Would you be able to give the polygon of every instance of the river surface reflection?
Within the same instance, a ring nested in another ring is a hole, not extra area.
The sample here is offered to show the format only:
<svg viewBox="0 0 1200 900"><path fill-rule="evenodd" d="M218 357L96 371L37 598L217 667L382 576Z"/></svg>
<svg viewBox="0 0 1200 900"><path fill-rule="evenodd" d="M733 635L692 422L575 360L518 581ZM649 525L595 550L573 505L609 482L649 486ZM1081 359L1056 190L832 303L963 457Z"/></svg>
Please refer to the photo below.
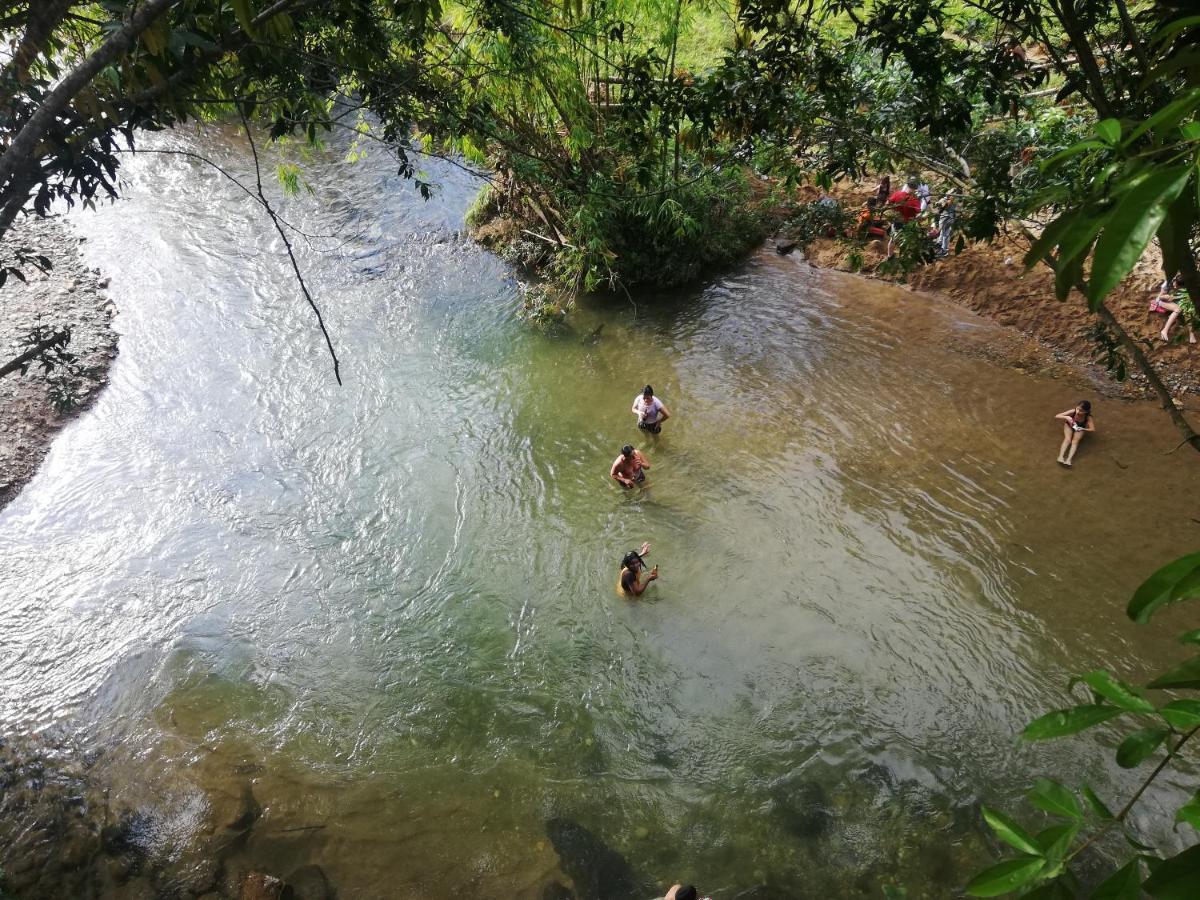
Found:
<svg viewBox="0 0 1200 900"><path fill-rule="evenodd" d="M461 237L462 216L479 183L447 164L429 163L441 193L427 204L379 156L346 166L331 155L311 172L317 197L286 200L285 215L316 238L296 242L342 358L345 386L339 388L276 236L248 201L213 172L178 156L138 159L123 202L75 217L90 262L111 275L122 340L110 387L92 410L64 431L37 477L0 517L0 727L13 734L65 728L107 747L128 799L179 810L172 851L186 860L202 807L251 783L265 818L241 852L267 871L318 861L345 897L540 896L546 882L573 879L580 894L643 897L681 877L724 899L767 884L776 896L869 897L885 882L906 882L913 896L946 897L990 857L977 804L1013 805L1035 770L1085 778L1115 802L1134 782L1110 761L1114 737L1025 748L1013 737L1034 714L1064 705L1068 674L1105 660L1134 680L1183 654L1170 640L1187 616L1136 629L1122 615L1129 593L1154 567L1197 546L1195 461L1161 454L1177 441L1153 405L1097 400L1098 429L1069 473L1053 464L1060 431L1051 418L1089 388L994 366L980 352L1006 336L989 323L935 301L763 252L732 273L678 296L583 303L568 335L538 335L516 319L517 287L507 266ZM613 593L620 555L648 539L663 576L638 603ZM622 443L638 444L653 464L649 487L626 493L605 478ZM661 437L637 432L629 405L647 381L674 413ZM173 136L246 173L245 148L231 135ZM1169 782L1150 795L1137 825L1151 830L1178 789Z"/></svg>

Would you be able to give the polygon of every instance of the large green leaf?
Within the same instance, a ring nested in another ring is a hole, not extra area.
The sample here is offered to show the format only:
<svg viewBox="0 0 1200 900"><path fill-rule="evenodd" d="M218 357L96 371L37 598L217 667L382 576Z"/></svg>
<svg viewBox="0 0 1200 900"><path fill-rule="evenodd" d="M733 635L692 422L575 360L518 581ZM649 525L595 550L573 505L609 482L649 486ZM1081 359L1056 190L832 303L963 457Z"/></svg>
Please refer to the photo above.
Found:
<svg viewBox="0 0 1200 900"><path fill-rule="evenodd" d="M1110 147L1110 143L1094 138L1090 138L1070 146L1052 156L1041 164L1042 170L1047 174L1051 173L1064 162L1082 153L1092 150L1105 149Z"/></svg>
<svg viewBox="0 0 1200 900"><path fill-rule="evenodd" d="M1116 706L1129 711L1139 713L1155 713L1155 706L1142 696L1137 688L1115 678L1106 671L1096 670L1077 677L1081 681L1087 684L1100 695Z"/></svg>
<svg viewBox="0 0 1200 900"><path fill-rule="evenodd" d="M1170 734L1169 728L1149 727L1137 731L1128 736L1117 749L1116 760L1121 767L1126 768L1136 767L1155 751Z"/></svg>
<svg viewBox="0 0 1200 900"><path fill-rule="evenodd" d="M1190 167L1177 166L1153 173L1134 189L1120 198L1097 241L1087 291L1090 306L1094 310L1108 293L1130 272L1163 222L1169 206L1184 188L1190 176Z"/></svg>
<svg viewBox="0 0 1200 900"><path fill-rule="evenodd" d="M983 806L982 811L985 820L1000 839L1021 852L1033 855L1041 855L1042 851L1032 836L1017 822L1002 812Z"/></svg>
<svg viewBox="0 0 1200 900"><path fill-rule="evenodd" d="M1099 139L1111 146L1115 146L1120 142L1122 129L1119 121L1114 118L1107 118L1096 123L1094 130Z"/></svg>
<svg viewBox="0 0 1200 900"><path fill-rule="evenodd" d="M1090 896L1090 900L1138 900L1141 895L1141 876L1139 863L1137 859L1133 859L1120 868L1096 888Z"/></svg>
<svg viewBox="0 0 1200 900"><path fill-rule="evenodd" d="M1049 255L1052 250L1059 245L1060 240L1070 227L1078 216L1078 211L1068 211L1046 225L1038 239L1032 245L1024 259L1025 269L1030 269Z"/></svg>
<svg viewBox="0 0 1200 900"><path fill-rule="evenodd" d="M1042 854L1051 863L1062 861L1079 831L1080 823L1072 823L1052 826L1038 833L1035 840Z"/></svg>
<svg viewBox="0 0 1200 900"><path fill-rule="evenodd" d="M1055 781L1044 778L1038 778L1028 796L1032 803L1039 808L1048 813L1074 820L1082 819L1082 809L1075 795L1063 785Z"/></svg>
<svg viewBox="0 0 1200 900"><path fill-rule="evenodd" d="M1113 820L1114 814L1099 797L1089 785L1085 784L1082 788L1082 792L1089 806L1098 817L1105 821Z"/></svg>
<svg viewBox="0 0 1200 900"><path fill-rule="evenodd" d="M1137 623L1144 624L1159 609L1165 605L1200 596L1200 553L1195 553L1172 561L1155 572L1136 590L1127 608L1127 615Z"/></svg>
<svg viewBox="0 0 1200 900"><path fill-rule="evenodd" d="M253 25L253 16L250 5L250 0L231 0L231 4L236 17L246 34L253 38L257 36Z"/></svg>
<svg viewBox="0 0 1200 900"><path fill-rule="evenodd" d="M1120 708L1105 704L1090 704L1053 712L1040 717L1029 724L1022 733L1022 737L1027 740L1045 740L1074 734L1102 723L1122 713Z"/></svg>
<svg viewBox="0 0 1200 900"><path fill-rule="evenodd" d="M1149 683L1147 687L1157 689L1183 688L1200 689L1200 655L1188 660Z"/></svg>
<svg viewBox="0 0 1200 900"><path fill-rule="evenodd" d="M1046 862L1040 857L1021 856L1013 859L1004 861L981 872L966 886L965 893L970 896L981 897L994 897L1013 891L1036 878Z"/></svg>
<svg viewBox="0 0 1200 900"><path fill-rule="evenodd" d="M1172 128L1193 112L1200 103L1200 88L1193 88L1186 91L1180 96L1157 111L1127 134L1122 142L1124 146L1128 147L1142 135L1154 129L1167 129Z"/></svg>
<svg viewBox="0 0 1200 900"><path fill-rule="evenodd" d="M1180 731L1185 731L1200 726L1200 701L1189 699L1183 699L1170 702L1162 707L1159 711L1159 715L1171 726Z"/></svg>
<svg viewBox="0 0 1200 900"><path fill-rule="evenodd" d="M1185 804L1178 809L1175 818L1175 823L1185 822L1200 831L1200 793L1197 793Z"/></svg>
<svg viewBox="0 0 1200 900"><path fill-rule="evenodd" d="M1153 897L1163 900L1194 900L1200 896L1200 844L1185 850L1179 854L1162 862L1143 884L1143 889Z"/></svg>

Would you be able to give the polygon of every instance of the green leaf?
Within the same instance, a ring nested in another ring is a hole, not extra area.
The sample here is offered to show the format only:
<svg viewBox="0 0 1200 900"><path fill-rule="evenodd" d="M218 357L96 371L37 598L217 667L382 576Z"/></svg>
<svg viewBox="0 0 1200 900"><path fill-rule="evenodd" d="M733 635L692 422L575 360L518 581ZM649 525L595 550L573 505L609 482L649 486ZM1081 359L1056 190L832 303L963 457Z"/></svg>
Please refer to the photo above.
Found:
<svg viewBox="0 0 1200 900"><path fill-rule="evenodd" d="M982 811L985 820L1000 839L1019 851L1033 855L1040 855L1042 851L1031 835L1027 832L1014 820L1003 813L983 806Z"/></svg>
<svg viewBox="0 0 1200 900"><path fill-rule="evenodd" d="M1099 139L1110 146L1115 146L1120 142L1121 136L1121 127L1119 122L1114 118L1107 118L1096 123L1094 130Z"/></svg>
<svg viewBox="0 0 1200 900"><path fill-rule="evenodd" d="M1188 16L1172 20L1164 25L1155 33L1151 39L1151 43L1158 44L1165 42L1187 28L1196 26L1200 26L1200 16Z"/></svg>
<svg viewBox="0 0 1200 900"><path fill-rule="evenodd" d="M252 38L256 37L250 5L250 0L231 0L231 4L236 17L246 34Z"/></svg>
<svg viewBox="0 0 1200 900"><path fill-rule="evenodd" d="M1172 561L1155 572L1136 590L1127 608L1127 615L1136 623L1145 624L1154 613L1163 606L1200 595L1200 553L1195 553Z"/></svg>
<svg viewBox="0 0 1200 900"><path fill-rule="evenodd" d="M1091 138L1077 143L1053 155L1041 164L1041 170L1048 175L1064 162L1080 154L1089 150L1109 148L1110 144L1101 140Z"/></svg>
<svg viewBox="0 0 1200 900"><path fill-rule="evenodd" d="M1116 761L1122 768L1132 768L1137 766L1159 747L1170 734L1169 729L1158 727L1149 727L1137 731L1128 736L1119 747L1116 754Z"/></svg>
<svg viewBox="0 0 1200 900"><path fill-rule="evenodd" d="M1090 896L1090 900L1138 900L1141 895L1141 878L1140 867L1137 859L1133 859L1120 868L1096 888Z"/></svg>
<svg viewBox="0 0 1200 900"><path fill-rule="evenodd" d="M1089 253L1091 248L1090 244L1083 248L1083 252L1064 263L1055 265L1056 274L1055 279L1055 295L1058 300L1064 301L1072 289L1078 285L1082 279L1083 261Z"/></svg>
<svg viewBox="0 0 1200 900"><path fill-rule="evenodd" d="M1045 863L1041 857L1022 856L1002 862L985 870L972 879L965 889L966 895L978 897L994 897L1013 891L1029 882L1038 875Z"/></svg>
<svg viewBox="0 0 1200 900"><path fill-rule="evenodd" d="M1021 734L1025 740L1043 740L1072 735L1102 723L1122 713L1120 708L1104 704L1090 704L1053 712L1040 717L1029 724Z"/></svg>
<svg viewBox="0 0 1200 900"><path fill-rule="evenodd" d="M1060 862L1066 854L1079 831L1080 823L1075 823L1052 826L1038 833L1035 840L1043 856L1050 862Z"/></svg>
<svg viewBox="0 0 1200 900"><path fill-rule="evenodd" d="M1085 784L1082 788L1082 792L1091 809L1101 820L1108 821L1114 819L1114 815L1089 785Z"/></svg>
<svg viewBox="0 0 1200 900"><path fill-rule="evenodd" d="M1065 213L1046 225L1038 239L1034 242L1024 259L1024 264L1027 271L1047 256L1058 244L1063 235L1072 224L1078 214L1077 210Z"/></svg>
<svg viewBox="0 0 1200 900"><path fill-rule="evenodd" d="M1140 695L1139 689L1112 677L1109 673L1102 670L1096 670L1078 677L1100 695L1122 709L1138 713L1152 713L1156 710L1152 703Z"/></svg>
<svg viewBox="0 0 1200 900"><path fill-rule="evenodd" d="M1200 726L1200 701L1188 699L1184 699L1169 702L1159 710L1159 715L1171 726L1180 731L1185 731Z"/></svg>
<svg viewBox="0 0 1200 900"><path fill-rule="evenodd" d="M1184 644L1200 644L1200 629L1195 629L1182 633L1177 637L1177 641Z"/></svg>
<svg viewBox="0 0 1200 900"><path fill-rule="evenodd" d="M1188 660L1149 683L1147 687L1154 689L1183 688L1200 688L1200 655Z"/></svg>
<svg viewBox="0 0 1200 900"><path fill-rule="evenodd" d="M1153 173L1119 200L1097 241L1087 293L1093 311L1110 291L1130 272L1161 225L1170 205L1184 188L1190 176L1190 168L1178 166Z"/></svg>
<svg viewBox="0 0 1200 900"><path fill-rule="evenodd" d="M1039 808L1048 813L1074 820L1080 820L1082 816L1082 810L1076 797L1069 789L1057 782L1049 779L1038 778L1028 796L1032 803Z"/></svg>
<svg viewBox="0 0 1200 900"><path fill-rule="evenodd" d="M1200 793L1197 793L1185 804L1178 809L1175 818L1176 825L1184 821L1200 832Z"/></svg>
<svg viewBox="0 0 1200 900"><path fill-rule="evenodd" d="M1181 135L1187 141L1193 141L1200 140L1200 122L1193 121L1188 123L1183 124L1180 128Z"/></svg>
<svg viewBox="0 0 1200 900"><path fill-rule="evenodd" d="M1184 93L1179 97L1157 111L1131 131L1122 142L1123 146L1128 147L1142 135L1155 129L1168 129L1173 127L1194 111L1200 103L1200 88L1192 88Z"/></svg>
<svg viewBox="0 0 1200 900"><path fill-rule="evenodd" d="M1193 900L1200 895L1200 844L1163 861L1152 873L1142 886L1147 893L1160 900Z"/></svg>

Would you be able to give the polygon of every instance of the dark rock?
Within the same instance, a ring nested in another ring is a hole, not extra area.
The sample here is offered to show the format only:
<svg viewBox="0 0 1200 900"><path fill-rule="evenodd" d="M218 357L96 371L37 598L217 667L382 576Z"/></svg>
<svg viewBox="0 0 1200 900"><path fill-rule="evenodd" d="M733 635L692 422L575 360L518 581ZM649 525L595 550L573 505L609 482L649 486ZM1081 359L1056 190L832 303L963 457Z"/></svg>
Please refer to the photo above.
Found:
<svg viewBox="0 0 1200 900"><path fill-rule="evenodd" d="M806 781L784 780L771 788L772 806L784 828L796 836L806 839L817 839L829 830L832 818L828 808L828 799L825 789L816 781Z"/></svg>
<svg viewBox="0 0 1200 900"><path fill-rule="evenodd" d="M240 900L282 900L286 897L287 885L281 879L262 873L251 873L243 880L240 893Z"/></svg>
<svg viewBox="0 0 1200 900"><path fill-rule="evenodd" d="M287 883L290 887L292 897L296 900L334 900L335 893L322 868L314 863L297 869L288 876Z"/></svg>
<svg viewBox="0 0 1200 900"><path fill-rule="evenodd" d="M797 248L797 241L784 241L776 243L776 252L781 255L787 255L791 253Z"/></svg>
<svg viewBox="0 0 1200 900"><path fill-rule="evenodd" d="M261 815L262 809L254 796L251 786L248 782L243 786L239 803L234 816L225 824L225 828L230 831L241 832L249 830Z"/></svg>
<svg viewBox="0 0 1200 900"><path fill-rule="evenodd" d="M575 900L575 896L571 890L560 882L556 881L548 882L542 889L541 894L541 900Z"/></svg>
<svg viewBox="0 0 1200 900"><path fill-rule="evenodd" d="M579 900L622 900L649 888L647 884L638 879L626 859L579 823L563 818L553 818L546 823L547 834L559 857L562 869L574 882Z"/></svg>

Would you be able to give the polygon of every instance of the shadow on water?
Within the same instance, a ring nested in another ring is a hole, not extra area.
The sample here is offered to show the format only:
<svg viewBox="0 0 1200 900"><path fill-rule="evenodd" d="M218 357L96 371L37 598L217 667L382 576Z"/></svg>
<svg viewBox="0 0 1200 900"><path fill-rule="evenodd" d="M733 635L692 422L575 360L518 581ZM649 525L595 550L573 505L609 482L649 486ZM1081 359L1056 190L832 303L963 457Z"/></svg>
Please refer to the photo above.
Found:
<svg viewBox="0 0 1200 900"><path fill-rule="evenodd" d="M573 820L559 817L546 822L546 832L559 858L562 869L573 881L577 900L628 900L649 895L654 891L654 885L646 880L638 878L627 859L607 845L594 833Z"/></svg>

